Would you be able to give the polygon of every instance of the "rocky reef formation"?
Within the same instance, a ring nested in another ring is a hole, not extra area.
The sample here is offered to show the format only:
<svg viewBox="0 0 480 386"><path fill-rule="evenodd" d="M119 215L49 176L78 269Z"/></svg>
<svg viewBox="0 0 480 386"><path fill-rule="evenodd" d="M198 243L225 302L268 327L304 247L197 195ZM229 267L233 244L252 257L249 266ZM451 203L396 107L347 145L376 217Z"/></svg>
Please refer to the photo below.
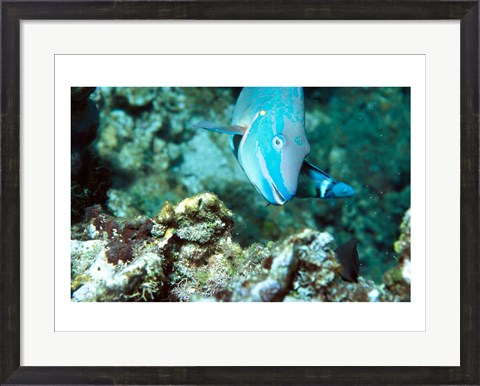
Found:
<svg viewBox="0 0 480 386"><path fill-rule="evenodd" d="M243 178L241 170L237 170L237 174L231 172L237 161L229 157L228 137L215 137L194 128L194 124L203 119L212 119L233 111L234 101L231 89L219 88L141 87L135 88L104 87L98 88L94 96L100 111L100 123L98 140L95 145L96 151L100 158L114 171L113 184L109 191L106 208L115 216L129 218L141 215L155 216L165 201L176 201L193 194L208 190L211 181L221 180L225 187L239 178ZM228 171L221 178L217 178L219 167Z"/></svg>
<svg viewBox="0 0 480 386"><path fill-rule="evenodd" d="M410 208L405 214L400 229L401 233L399 239L395 242L394 247L395 251L399 256L397 265L393 268L387 271L384 276L384 281L386 285L386 289L392 293L396 298L402 301L410 301L411 271L411 251L410 247L411 243L410 212Z"/></svg>
<svg viewBox="0 0 480 386"><path fill-rule="evenodd" d="M253 243L266 243L270 240L279 241L301 232L306 227L327 231L338 241L346 241L353 236L361 241L358 248L363 260L362 272L365 278L381 283L385 271L395 266L400 256L391 247L397 236L397 226L410 203L410 88L367 87L305 88L306 126L311 151L307 159L336 177L352 185L358 193L353 197L333 203L314 199L295 199L283 207L265 206L264 200L251 186L230 150L229 136L195 129L194 125L203 119L226 126L231 123L233 108L241 88L175 87L105 87L91 88L85 87L72 89L72 224L82 220L86 208L99 203L106 212L117 218L155 217L166 201L173 202L207 191L214 192L235 214L235 226L231 236L244 249Z"/></svg>
<svg viewBox="0 0 480 386"><path fill-rule="evenodd" d="M244 249L232 240L234 215L215 194L204 193L181 201L176 207L167 201L158 214L152 218L138 217L133 220L122 220L104 213L99 205L87 209L84 221L73 226L71 246L72 274L71 289L73 301L267 301L404 301L409 299L405 295L407 277L394 281L387 274L385 283L377 284L360 276L358 283L344 282L341 277L343 268L335 254L333 237L328 233L307 228L276 243L254 244ZM402 258L397 269L405 271L406 262L409 258L409 239L406 222L402 226L402 236L396 245Z"/></svg>

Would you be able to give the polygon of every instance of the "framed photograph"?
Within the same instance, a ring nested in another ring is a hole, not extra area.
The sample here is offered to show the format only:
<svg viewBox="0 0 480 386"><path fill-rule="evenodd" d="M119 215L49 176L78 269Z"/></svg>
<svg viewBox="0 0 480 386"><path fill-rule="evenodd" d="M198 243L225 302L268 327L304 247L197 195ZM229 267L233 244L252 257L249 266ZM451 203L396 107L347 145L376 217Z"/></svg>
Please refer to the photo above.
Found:
<svg viewBox="0 0 480 386"><path fill-rule="evenodd" d="M478 365L478 199L479 125L478 2L324 2L320 1L276 2L57 2L2 1L1 188L1 381L7 384L50 383L119 383L130 384L213 383L428 383L477 384L480 380Z"/></svg>

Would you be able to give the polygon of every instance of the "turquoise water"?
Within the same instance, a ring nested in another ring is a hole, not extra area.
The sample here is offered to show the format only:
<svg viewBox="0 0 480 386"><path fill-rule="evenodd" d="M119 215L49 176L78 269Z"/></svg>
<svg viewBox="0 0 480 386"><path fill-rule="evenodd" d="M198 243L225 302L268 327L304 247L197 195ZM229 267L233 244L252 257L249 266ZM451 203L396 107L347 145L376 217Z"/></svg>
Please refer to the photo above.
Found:
<svg viewBox="0 0 480 386"><path fill-rule="evenodd" d="M72 172L72 207L81 215L82 209L94 203L102 204L112 215L129 218L142 214L154 216L166 200L176 203L189 196L206 191L214 192L235 214L234 238L244 246L257 242L276 241L306 227L331 232L338 246L353 237L359 240L358 248L361 264L360 274L378 281L384 272L397 263L393 245L398 236L402 215L410 206L410 88L305 88L306 130L311 149L307 159L336 178L353 186L358 194L350 198L334 200L294 199L283 206L266 206L266 201L253 189L229 148L229 136L194 128L195 123L206 120L225 125L230 124L235 103L241 88L99 88L90 96L98 110L97 138L89 145L90 158L79 155L83 151L72 143L72 165L78 165ZM87 174L85 164L89 165Z"/></svg>

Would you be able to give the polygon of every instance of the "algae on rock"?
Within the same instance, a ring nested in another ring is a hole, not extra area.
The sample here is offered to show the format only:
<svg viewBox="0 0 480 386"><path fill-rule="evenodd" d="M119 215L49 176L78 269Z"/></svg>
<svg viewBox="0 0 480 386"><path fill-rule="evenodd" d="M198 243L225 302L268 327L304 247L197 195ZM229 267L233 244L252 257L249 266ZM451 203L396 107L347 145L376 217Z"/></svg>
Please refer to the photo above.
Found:
<svg viewBox="0 0 480 386"><path fill-rule="evenodd" d="M410 202L410 92L408 88L394 87L305 88L306 128L312 150L307 159L328 172L351 183L358 194L347 201L339 201L333 206L318 200L294 200L286 206L265 208L263 199L251 186L231 152L228 136L197 129L193 126L204 119L221 125L230 125L236 97L241 88L185 87L98 87L89 98L97 104L86 110L99 115L99 126L93 130L80 130L84 137L74 137L73 143L88 142L93 133L97 138L89 147L88 166L78 152L72 152L72 170L74 174L82 165L91 171L87 179L72 179L72 224L80 221L87 206L99 204L116 217L131 218L142 215L154 217L166 201L177 202L186 197L208 191L215 193L235 213L236 227L233 233L234 239L244 248L255 242L265 243L271 240L280 240L302 231L304 227L328 231L337 241L349 238L353 234L362 241L360 247L364 276L379 282L387 269L395 266L397 255L390 247L396 236L397 225ZM179 234L188 239L192 234L202 234L207 240L210 229L204 224L181 230ZM92 88L74 88L72 96L73 103L85 99ZM158 233L161 229L156 226L153 232Z"/></svg>
<svg viewBox="0 0 480 386"><path fill-rule="evenodd" d="M394 247L395 251L399 256L397 265L393 268L387 271L384 276L384 282L386 283L386 287L398 300L405 301L410 301L411 279L411 238L410 215L410 209L408 209L404 215L402 223L400 226L400 238L395 242Z"/></svg>
<svg viewBox="0 0 480 386"><path fill-rule="evenodd" d="M234 215L217 196L211 193L204 193L184 200L175 206L167 201L156 216L149 218L144 216L129 220L116 218L104 213L99 206L90 208L83 223L76 224L72 230L72 301L79 301L317 301L400 301L405 299L392 292L393 288L360 278L358 283L346 283L341 280L342 267L333 249L334 239L329 233L306 229L275 243L271 242L266 245L254 244L244 250L232 240L231 234L234 223ZM406 224L402 229L406 232Z"/></svg>
<svg viewBox="0 0 480 386"><path fill-rule="evenodd" d="M233 110L233 99L230 88L139 87L99 87L93 95L100 111L99 137L95 146L100 158L113 170L113 185L109 192L107 207L115 216L129 218L139 215L153 216L166 200L175 201L187 195L192 185L199 185L197 192L204 189L200 177L188 170L179 170L173 174L168 171L183 165L183 155L199 146L208 149L213 142L199 144L196 138L197 131L193 127L195 123L202 119L228 115ZM228 148L221 155L221 159L227 159ZM204 156L196 160L206 161Z"/></svg>

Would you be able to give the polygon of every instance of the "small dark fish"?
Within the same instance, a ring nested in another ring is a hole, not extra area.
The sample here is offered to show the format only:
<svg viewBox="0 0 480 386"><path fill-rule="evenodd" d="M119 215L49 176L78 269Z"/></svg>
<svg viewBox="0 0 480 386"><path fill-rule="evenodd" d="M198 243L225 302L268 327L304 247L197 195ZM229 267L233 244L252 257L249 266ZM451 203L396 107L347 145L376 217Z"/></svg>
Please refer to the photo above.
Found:
<svg viewBox="0 0 480 386"><path fill-rule="evenodd" d="M354 282L356 283L358 282L359 268L359 259L357 249L357 241L354 237L351 240L344 244L338 247L335 251L343 269L341 276L344 281Z"/></svg>

